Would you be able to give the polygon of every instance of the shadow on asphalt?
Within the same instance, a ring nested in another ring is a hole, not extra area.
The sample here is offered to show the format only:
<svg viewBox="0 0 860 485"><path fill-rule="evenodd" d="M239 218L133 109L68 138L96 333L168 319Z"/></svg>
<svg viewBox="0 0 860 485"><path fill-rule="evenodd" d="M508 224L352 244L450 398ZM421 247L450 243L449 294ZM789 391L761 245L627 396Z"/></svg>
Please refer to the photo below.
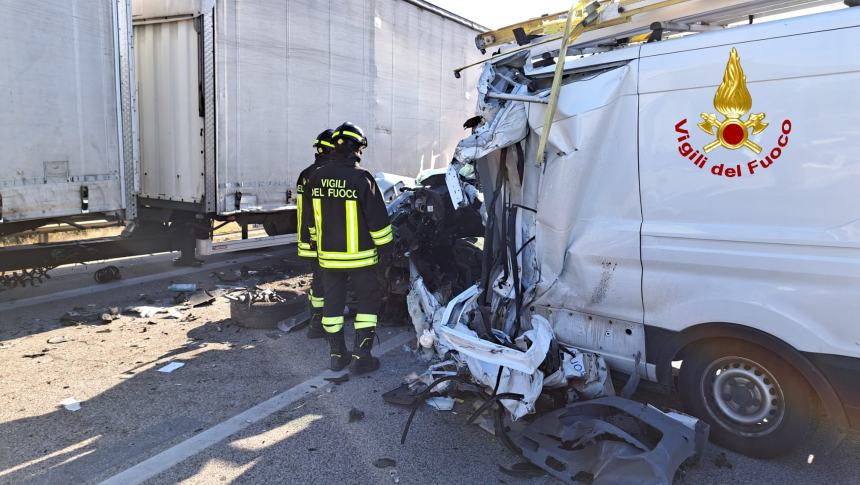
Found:
<svg viewBox="0 0 860 485"><path fill-rule="evenodd" d="M226 319L197 326L186 334L193 342L164 353L153 361L129 366L129 377L102 393L81 403L81 409L73 413L60 406L54 411L46 414L0 423L0 483L84 483L105 478L254 405L272 396L272 390L279 392L319 373L327 362L327 352L323 344L310 346L300 333L285 336L276 330L254 330L237 327ZM170 374L156 372L160 365L146 367L153 362L168 360L175 357L186 365ZM185 353L197 351L193 356L182 357ZM308 364L319 361L319 367ZM294 345L299 337L301 345Z"/></svg>

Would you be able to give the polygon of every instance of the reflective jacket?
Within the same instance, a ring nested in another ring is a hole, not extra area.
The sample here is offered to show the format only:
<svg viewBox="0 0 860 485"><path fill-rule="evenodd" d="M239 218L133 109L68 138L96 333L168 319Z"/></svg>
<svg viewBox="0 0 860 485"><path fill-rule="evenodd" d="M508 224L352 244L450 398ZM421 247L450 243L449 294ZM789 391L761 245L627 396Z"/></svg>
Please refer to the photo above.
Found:
<svg viewBox="0 0 860 485"><path fill-rule="evenodd" d="M302 192L311 174L323 165L327 163L331 160L331 155L317 153L315 156L315 162L303 170L300 174L296 183L297 223L297 239L298 255L302 257L316 258L317 255L314 241L310 234L303 230L303 217L306 216L312 219L312 211L304 211Z"/></svg>
<svg viewBox="0 0 860 485"><path fill-rule="evenodd" d="M378 262L377 247L391 242L393 237L387 210L380 191L371 174L358 166L359 157L353 155L348 157L335 155L331 162L315 170L304 185L303 196L305 208L312 208L314 218L303 217L304 232L315 240L319 264L323 268L333 270L350 270L364 268L374 265Z"/></svg>

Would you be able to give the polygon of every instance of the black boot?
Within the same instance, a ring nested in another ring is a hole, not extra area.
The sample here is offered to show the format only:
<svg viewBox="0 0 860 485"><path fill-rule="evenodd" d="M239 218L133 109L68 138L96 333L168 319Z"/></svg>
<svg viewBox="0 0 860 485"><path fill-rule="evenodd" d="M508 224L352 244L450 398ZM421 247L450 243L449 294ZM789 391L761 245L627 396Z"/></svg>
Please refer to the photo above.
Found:
<svg viewBox="0 0 860 485"><path fill-rule="evenodd" d="M352 361L350 365L350 373L358 375L368 373L377 370L380 366L379 359L372 356L371 352L376 334L374 327L356 330L354 349L352 355Z"/></svg>
<svg viewBox="0 0 860 485"><path fill-rule="evenodd" d="M327 333L327 337L330 347L330 370L337 371L341 370L350 364L350 355L346 348L343 328L341 330L335 333Z"/></svg>
<svg viewBox="0 0 860 485"><path fill-rule="evenodd" d="M326 333L322 326L322 313L315 310L312 314L307 332L306 333L307 338L312 339L317 339L326 337Z"/></svg>

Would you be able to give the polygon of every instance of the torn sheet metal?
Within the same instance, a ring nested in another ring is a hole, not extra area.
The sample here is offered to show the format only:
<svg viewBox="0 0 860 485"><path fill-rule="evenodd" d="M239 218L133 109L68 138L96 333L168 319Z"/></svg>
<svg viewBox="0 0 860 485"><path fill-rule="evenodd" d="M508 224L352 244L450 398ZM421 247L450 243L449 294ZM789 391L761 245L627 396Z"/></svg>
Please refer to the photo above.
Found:
<svg viewBox="0 0 860 485"><path fill-rule="evenodd" d="M526 96L530 94L524 80L516 77L515 71L502 63L485 65L478 82L479 101L477 112L485 121L473 131L472 135L460 141L454 152L454 159L464 163L473 162L499 149L510 146L524 139L528 133L528 113L524 101L504 101L487 97L487 94L492 92ZM515 56L505 61L507 63L522 64L528 55Z"/></svg>
<svg viewBox="0 0 860 485"><path fill-rule="evenodd" d="M411 188L415 186L415 178L407 177L385 172L378 172L373 176L383 196L383 200L388 204L397 197L407 188Z"/></svg>
<svg viewBox="0 0 860 485"><path fill-rule="evenodd" d="M686 460L698 458L708 437L708 425L694 418L680 420L649 405L618 397L606 397L579 403L574 403L539 418L526 428L516 441L525 457L554 476L567 483L582 481L597 484L671 484L676 471Z"/></svg>
<svg viewBox="0 0 860 485"><path fill-rule="evenodd" d="M551 388L568 388L576 393L575 400L586 399L592 399L605 396L613 396L615 392L607 364L602 356L572 348L562 347L562 360L559 368L544 379L544 387Z"/></svg>
<svg viewBox="0 0 860 485"><path fill-rule="evenodd" d="M532 319L532 328L517 339L517 343L524 347L526 339L532 344L522 350L507 347L479 338L475 332L462 325L451 327L443 326L439 328L440 334L440 339L445 339L451 348L464 355L474 358L480 361L502 366L525 373L533 374L544 360L553 337L552 331L547 320L540 316L535 315Z"/></svg>

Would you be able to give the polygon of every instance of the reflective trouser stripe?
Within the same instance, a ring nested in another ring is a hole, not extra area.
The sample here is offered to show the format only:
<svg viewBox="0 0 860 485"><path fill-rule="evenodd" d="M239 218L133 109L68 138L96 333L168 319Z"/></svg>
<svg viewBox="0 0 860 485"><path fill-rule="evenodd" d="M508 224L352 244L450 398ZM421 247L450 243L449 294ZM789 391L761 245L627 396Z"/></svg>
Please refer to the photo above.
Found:
<svg viewBox="0 0 860 485"><path fill-rule="evenodd" d="M342 330L344 321L344 316L338 316L336 317L323 317L321 322L324 329L327 333L336 333Z"/></svg>
<svg viewBox="0 0 860 485"><path fill-rule="evenodd" d="M316 259L317 255L316 251L312 249L309 243L302 242L298 242L297 246L298 250L298 255L302 257L312 257Z"/></svg>
<svg viewBox="0 0 860 485"><path fill-rule="evenodd" d="M324 298L320 297L315 297L313 293L313 290L309 290L308 295L309 300L313 308L318 309L323 308L324 304Z"/></svg>
<svg viewBox="0 0 860 485"><path fill-rule="evenodd" d="M358 227L357 204L356 200L345 200L345 210L346 244L346 253L358 253L358 238Z"/></svg>
<svg viewBox="0 0 860 485"><path fill-rule="evenodd" d="M356 329L371 328L377 326L377 315L373 314L366 314L358 313L355 318L354 327Z"/></svg>

